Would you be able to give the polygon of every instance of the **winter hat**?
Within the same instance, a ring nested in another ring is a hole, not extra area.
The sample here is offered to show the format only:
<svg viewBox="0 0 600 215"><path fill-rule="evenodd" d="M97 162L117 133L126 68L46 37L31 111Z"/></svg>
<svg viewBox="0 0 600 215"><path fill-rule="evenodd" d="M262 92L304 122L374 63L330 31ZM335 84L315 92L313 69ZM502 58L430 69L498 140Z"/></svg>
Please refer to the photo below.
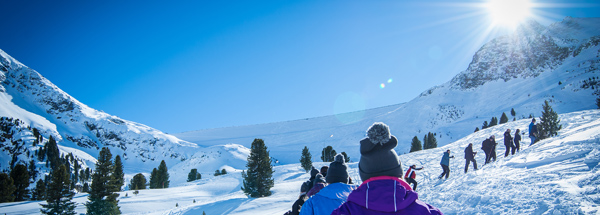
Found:
<svg viewBox="0 0 600 215"><path fill-rule="evenodd" d="M330 167L326 166L322 166L324 167L321 167L320 174L325 177L327 174L328 168Z"/></svg>
<svg viewBox="0 0 600 215"><path fill-rule="evenodd" d="M330 184L339 182L348 184L349 180L349 175L347 171L348 167L345 163L344 157L342 154L338 154L334 157L334 161L330 163L327 173L326 178L326 182Z"/></svg>
<svg viewBox="0 0 600 215"><path fill-rule="evenodd" d="M318 170L313 166L311 171L310 174L311 175L310 180L313 180L319 172L319 170Z"/></svg>
<svg viewBox="0 0 600 215"><path fill-rule="evenodd" d="M324 176L319 173L319 174L316 175L313 185L313 187L318 183L326 183L326 180Z"/></svg>
<svg viewBox="0 0 600 215"><path fill-rule="evenodd" d="M381 176L392 176L401 178L403 172L399 158L394 149L398 143L396 137L390 134L389 127L383 123L379 122L373 124L367 131L367 137L360 141L360 149L361 157L359 163L359 174L362 180L365 181L372 177Z"/></svg>
<svg viewBox="0 0 600 215"><path fill-rule="evenodd" d="M306 182L301 185L301 189L300 191L301 193L305 193L309 191L308 188L309 188L309 184Z"/></svg>
<svg viewBox="0 0 600 215"><path fill-rule="evenodd" d="M382 144L386 143L391 139L391 135L389 129L389 128L386 124L379 122L378 123L374 123L367 131L367 135L370 141L374 144Z"/></svg>

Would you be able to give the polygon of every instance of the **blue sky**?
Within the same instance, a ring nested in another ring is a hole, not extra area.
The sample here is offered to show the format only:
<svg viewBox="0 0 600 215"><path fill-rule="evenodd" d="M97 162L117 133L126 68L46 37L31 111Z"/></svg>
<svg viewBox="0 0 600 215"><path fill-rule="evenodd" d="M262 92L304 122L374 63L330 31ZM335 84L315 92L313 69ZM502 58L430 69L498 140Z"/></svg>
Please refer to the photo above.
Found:
<svg viewBox="0 0 600 215"><path fill-rule="evenodd" d="M3 1L0 10L1 27L0 48L26 65L36 70L66 92L91 107L128 120L139 122L169 133L174 133L202 129L274 122L322 116L407 102L429 88L449 81L454 75L466 69L474 53L491 38L511 32L510 28L494 26L484 1L414 0L398 1L175 1L107 1ZM539 5L532 10L535 20L545 25L562 20L565 16L580 17L600 17L600 3L590 0L559 0L555 1L532 1Z"/></svg>

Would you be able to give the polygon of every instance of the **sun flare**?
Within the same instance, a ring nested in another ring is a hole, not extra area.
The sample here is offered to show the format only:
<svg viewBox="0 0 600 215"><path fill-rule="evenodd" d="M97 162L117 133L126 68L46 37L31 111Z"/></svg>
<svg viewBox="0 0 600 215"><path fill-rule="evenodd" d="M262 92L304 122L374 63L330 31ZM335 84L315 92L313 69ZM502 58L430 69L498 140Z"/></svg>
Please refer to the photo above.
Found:
<svg viewBox="0 0 600 215"><path fill-rule="evenodd" d="M531 16L531 12L532 4L529 0L489 0L486 6L492 18L494 26L499 26L513 28L517 27L518 25L526 19Z"/></svg>

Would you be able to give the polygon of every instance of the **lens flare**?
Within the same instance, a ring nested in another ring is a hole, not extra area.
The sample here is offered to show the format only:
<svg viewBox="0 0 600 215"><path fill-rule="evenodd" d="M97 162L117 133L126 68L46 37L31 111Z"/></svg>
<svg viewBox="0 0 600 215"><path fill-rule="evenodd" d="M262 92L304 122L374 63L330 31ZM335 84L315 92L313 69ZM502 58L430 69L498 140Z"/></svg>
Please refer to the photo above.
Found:
<svg viewBox="0 0 600 215"><path fill-rule="evenodd" d="M385 88L385 84L383 83L381 83L380 86L381 89Z"/></svg>
<svg viewBox="0 0 600 215"><path fill-rule="evenodd" d="M392 83L393 79L389 78L391 79L388 79L387 83Z"/></svg>

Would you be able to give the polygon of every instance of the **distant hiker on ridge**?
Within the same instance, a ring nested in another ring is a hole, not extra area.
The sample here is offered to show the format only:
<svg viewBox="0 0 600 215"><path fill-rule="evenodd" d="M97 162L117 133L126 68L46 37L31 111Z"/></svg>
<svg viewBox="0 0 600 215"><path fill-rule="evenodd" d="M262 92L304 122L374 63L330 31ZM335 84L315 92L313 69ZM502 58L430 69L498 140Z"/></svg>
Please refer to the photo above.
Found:
<svg viewBox="0 0 600 215"><path fill-rule="evenodd" d="M508 128L504 134L504 144L506 148L505 153L505 157L506 157L510 154L511 148L514 154L515 147L513 143L513 139L510 133L511 130L509 129Z"/></svg>
<svg viewBox="0 0 600 215"><path fill-rule="evenodd" d="M515 148L517 153L518 152L520 151L520 143L521 139L520 130L518 129L517 128L514 136L514 141L515 147L512 152L513 156L515 153Z"/></svg>
<svg viewBox="0 0 600 215"><path fill-rule="evenodd" d="M448 178L450 173L449 164L450 161L449 160L450 158L454 158L454 156L450 156L450 150L448 149L444 154L440 163L441 167L442 165L443 173L437 178L439 179L443 178L445 176L446 180Z"/></svg>
<svg viewBox="0 0 600 215"><path fill-rule="evenodd" d="M464 172L467 173L470 162L472 162L475 170L477 170L477 164L475 158L476 152L473 152L473 148L472 150L473 145L472 143L468 143L470 144L465 148L464 153L465 151L465 155L464 157L466 161L465 169Z"/></svg>
<svg viewBox="0 0 600 215"><path fill-rule="evenodd" d="M398 215L413 214L420 215L431 214L435 215L442 214L440 210L418 199L418 194L411 189L410 185L400 178L404 175L403 174L401 163L394 149L398 144L396 137L392 136L387 125L383 123L374 123L367 131L367 138L360 140L360 149L361 157L358 165L360 177L363 181L361 185L349 195L346 202L332 212L331 215L352 215L375 214L391 214Z"/></svg>
<svg viewBox="0 0 600 215"><path fill-rule="evenodd" d="M537 138L537 136L538 132L537 127L535 123L536 121L534 117L529 125L529 136L531 140L530 146L534 144Z"/></svg>
<svg viewBox="0 0 600 215"><path fill-rule="evenodd" d="M406 173L404 177L405 181L407 181L410 186L411 183L415 185L413 185L413 189L415 192L418 184L416 180L415 181L416 175L416 170L422 170L423 168L424 167L419 168L415 167L417 166L413 164L413 165L410 166Z"/></svg>

